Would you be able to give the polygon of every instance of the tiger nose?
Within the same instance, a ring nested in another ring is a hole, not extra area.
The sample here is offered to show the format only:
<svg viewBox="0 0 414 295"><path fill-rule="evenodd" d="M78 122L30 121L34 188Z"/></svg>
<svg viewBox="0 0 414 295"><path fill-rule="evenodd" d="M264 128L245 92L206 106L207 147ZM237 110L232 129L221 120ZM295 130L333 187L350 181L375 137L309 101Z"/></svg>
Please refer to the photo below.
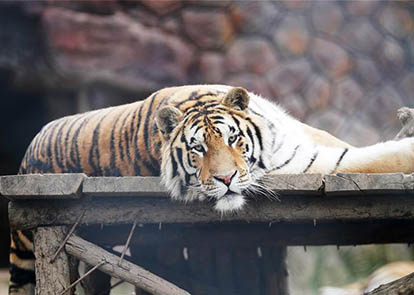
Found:
<svg viewBox="0 0 414 295"><path fill-rule="evenodd" d="M235 169L234 171L225 176L219 175L214 176L214 178L224 183L224 184L229 185L231 182L237 171Z"/></svg>

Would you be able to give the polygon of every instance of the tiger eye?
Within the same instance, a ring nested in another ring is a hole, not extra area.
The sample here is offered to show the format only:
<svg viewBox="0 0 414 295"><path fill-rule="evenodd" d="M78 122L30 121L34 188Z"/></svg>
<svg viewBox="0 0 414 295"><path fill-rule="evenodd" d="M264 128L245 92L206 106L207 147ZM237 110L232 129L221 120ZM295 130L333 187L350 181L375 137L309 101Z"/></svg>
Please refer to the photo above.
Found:
<svg viewBox="0 0 414 295"><path fill-rule="evenodd" d="M237 139L237 136L235 135L233 135L228 138L229 144L230 144L234 143Z"/></svg>
<svg viewBox="0 0 414 295"><path fill-rule="evenodd" d="M203 150L203 146L201 145L197 145L193 147L193 149L199 152L202 152Z"/></svg>

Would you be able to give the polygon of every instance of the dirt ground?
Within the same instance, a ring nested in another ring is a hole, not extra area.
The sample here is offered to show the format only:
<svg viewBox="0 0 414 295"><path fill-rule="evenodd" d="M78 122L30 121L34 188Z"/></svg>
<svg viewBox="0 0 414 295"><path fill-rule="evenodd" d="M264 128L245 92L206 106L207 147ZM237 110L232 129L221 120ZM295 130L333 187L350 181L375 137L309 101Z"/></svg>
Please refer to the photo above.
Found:
<svg viewBox="0 0 414 295"><path fill-rule="evenodd" d="M8 269L0 269L0 295L7 295L8 286L8 282L9 276Z"/></svg>

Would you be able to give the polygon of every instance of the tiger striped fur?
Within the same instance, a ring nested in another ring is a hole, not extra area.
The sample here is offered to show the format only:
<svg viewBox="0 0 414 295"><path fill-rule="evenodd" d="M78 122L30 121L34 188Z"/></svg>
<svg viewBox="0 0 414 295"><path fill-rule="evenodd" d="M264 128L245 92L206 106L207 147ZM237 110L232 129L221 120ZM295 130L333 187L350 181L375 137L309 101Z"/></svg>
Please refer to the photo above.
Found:
<svg viewBox="0 0 414 295"><path fill-rule="evenodd" d="M163 183L171 193L172 198L186 201L210 199L215 202L215 209L222 213L240 209L246 204L246 193L267 190L260 181L263 175L278 173L401 172L414 172L414 139L409 138L398 141L391 141L362 148L356 148L321 130L315 129L292 118L280 107L244 89L221 85L195 85L161 89L143 101L89 112L59 119L47 124L32 141L21 164L19 174L38 173L71 173L82 172L91 176L125 176L129 175L156 176L160 175ZM11 250L11 276L10 294L18 294L24 288L33 288L34 280L32 247L29 234L13 230Z"/></svg>

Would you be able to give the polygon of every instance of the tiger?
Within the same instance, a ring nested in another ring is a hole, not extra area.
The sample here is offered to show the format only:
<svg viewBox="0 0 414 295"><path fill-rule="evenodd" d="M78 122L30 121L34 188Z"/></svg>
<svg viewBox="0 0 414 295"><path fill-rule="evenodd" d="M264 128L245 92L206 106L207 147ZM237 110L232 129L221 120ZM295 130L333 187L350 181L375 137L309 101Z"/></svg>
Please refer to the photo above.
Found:
<svg viewBox="0 0 414 295"><path fill-rule="evenodd" d="M116 106L65 117L51 122L44 126L31 142L22 161L19 174L50 173L84 173L90 176L159 176L173 199L186 202L209 200L220 215L240 210L246 205L250 193L267 191L262 177L273 174L359 172L379 173L394 172L410 173L414 171L414 138L383 142L362 148L353 146L320 129L314 128L295 119L280 106L243 88L224 85L189 85L161 89L144 100L124 105ZM19 294L23 288L33 290L35 281L32 246L30 233L13 230L10 256L11 268L10 294Z"/></svg>
<svg viewBox="0 0 414 295"><path fill-rule="evenodd" d="M384 265L376 270L366 278L359 282L353 283L345 286L339 287L334 287L328 286L322 287L319 291L319 295L363 295L373 291L382 285L387 284L406 276L414 272L414 262L410 261L396 261Z"/></svg>

